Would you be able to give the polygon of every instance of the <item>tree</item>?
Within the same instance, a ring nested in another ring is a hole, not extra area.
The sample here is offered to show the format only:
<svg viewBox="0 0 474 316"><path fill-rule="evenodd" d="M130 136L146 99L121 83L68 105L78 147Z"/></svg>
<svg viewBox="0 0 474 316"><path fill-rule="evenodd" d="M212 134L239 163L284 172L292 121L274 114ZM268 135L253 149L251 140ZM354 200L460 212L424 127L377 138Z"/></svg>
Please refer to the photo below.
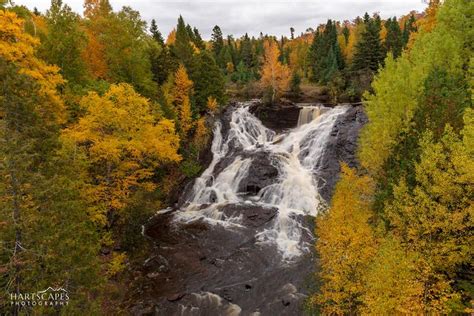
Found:
<svg viewBox="0 0 474 316"><path fill-rule="evenodd" d="M169 75L174 73L177 69L179 64L177 59L172 53L168 46L165 45L155 50L150 50L150 56L151 70L153 75L153 79L158 85L162 85L167 79Z"/></svg>
<svg viewBox="0 0 474 316"><path fill-rule="evenodd" d="M77 14L73 13L69 6L63 5L62 0L53 0L50 7L45 16L48 29L44 39L40 48L40 55L49 63L59 65L61 73L65 79L72 83L83 83L88 77L86 66L82 58L82 53L85 48L87 39L86 35L82 29L80 23L80 18Z"/></svg>
<svg viewBox="0 0 474 316"><path fill-rule="evenodd" d="M392 53L393 57L396 58L400 56L403 48L403 41L402 32L396 17L388 19L385 23L385 27L387 31L385 42L385 49L387 53Z"/></svg>
<svg viewBox="0 0 474 316"><path fill-rule="evenodd" d="M110 23L110 17L112 13L112 8L108 0L86 0L84 4L84 13L86 28L86 32L88 40L87 42L87 46L83 52L83 58L88 68L94 79L107 79L109 70L108 68L105 49L106 43L103 38L103 33Z"/></svg>
<svg viewBox="0 0 474 316"><path fill-rule="evenodd" d="M210 53L203 51L199 54L198 74L198 78L194 82L194 90L196 109L197 112L204 112L206 108L206 104L209 97L215 98L219 103L223 104L225 91L224 83L224 78L221 71L214 60Z"/></svg>
<svg viewBox="0 0 474 316"><path fill-rule="evenodd" d="M417 259L416 253L406 250L397 239L389 235L384 239L366 272L364 278L364 290L361 298L363 305L360 309L361 313L368 315L403 314L423 314L423 283L417 279L418 272L415 267Z"/></svg>
<svg viewBox="0 0 474 316"><path fill-rule="evenodd" d="M100 17L104 17L111 13L112 9L111 4L110 6L109 0L85 0L84 3L84 16L89 19L94 19L100 16Z"/></svg>
<svg viewBox="0 0 474 316"><path fill-rule="evenodd" d="M174 106L178 114L178 119L176 123L183 139L187 137L189 132L193 126L192 114L190 97L192 93L193 83L189 78L187 73L185 67L181 64L175 74L174 78L175 82L173 90L173 96Z"/></svg>
<svg viewBox="0 0 474 316"><path fill-rule="evenodd" d="M251 42L250 39L246 33L242 39L240 45L240 53L241 59L244 65L248 68L252 68L255 64L254 59L254 55Z"/></svg>
<svg viewBox="0 0 474 316"><path fill-rule="evenodd" d="M464 265L469 264L472 257L472 231L474 224L472 217L472 200L474 196L473 183L474 158L472 148L468 148L466 144L472 144L473 126L473 112L470 108L465 115L466 123L462 139L455 133L449 125L439 142L435 142L431 132L425 133L421 141L421 151L420 162L415 165L416 184L413 190L409 190L403 178L394 190L395 197L393 203L387 204L387 211L394 234L398 237L405 248L415 252L419 257L416 263L417 274L415 279L423 286L423 310L428 313L448 313L454 311L462 312L455 307L461 298L461 292L453 288L448 279L462 270ZM465 297L465 302L469 305L469 299Z"/></svg>
<svg viewBox="0 0 474 316"><path fill-rule="evenodd" d="M178 20L176 31L176 39L173 44L172 49L175 55L182 64L186 67L187 71L191 73L194 69L195 65L194 54L194 50L191 44L191 40L185 24L184 20L181 15Z"/></svg>
<svg viewBox="0 0 474 316"><path fill-rule="evenodd" d="M464 50L470 38L462 31L468 21L462 12L463 0L453 0L445 3L438 15L439 24L430 32L419 31L408 56L403 55L395 61L389 55L386 60L385 67L377 76L372 85L374 92L365 96L366 102L366 110L370 123L361 131L359 155L361 165L377 178L384 175L383 167L395 145L399 142L397 138L401 131L406 130L411 123L414 114L419 107L425 81L431 71L438 65L443 65L448 73L461 75L463 71L463 65L468 64L469 54Z"/></svg>
<svg viewBox="0 0 474 316"><path fill-rule="evenodd" d="M323 30L320 27L316 32L309 53L309 60L312 65L312 80L326 84L341 70L344 68L344 62L337 38L337 34L336 23L331 20L328 20L326 25Z"/></svg>
<svg viewBox="0 0 474 316"><path fill-rule="evenodd" d="M290 31L291 37L290 37L292 41L294 38L294 33L295 29L292 27L290 27Z"/></svg>
<svg viewBox="0 0 474 316"><path fill-rule="evenodd" d="M354 170L343 164L341 168L341 178L336 186L329 211L319 215L317 219L315 232L318 237L316 245L320 258L320 265L321 271L319 275L323 283L319 293L312 298L313 303L319 304L323 314L333 314L356 313L360 305L360 296L364 288L364 273L370 266L370 262L376 251L376 240L368 221L372 215L370 211L371 197L374 187L371 179L367 176L358 176Z"/></svg>
<svg viewBox="0 0 474 316"><path fill-rule="evenodd" d="M149 191L153 189L154 185L151 180L155 168L166 162L180 161L180 157L177 153L180 138L175 134L173 123L165 119L157 121L153 116L149 101L136 93L130 85L125 84L111 85L105 96L99 96L96 92L91 92L82 98L81 105L86 110L86 114L74 125L67 129L64 133L65 140L70 146L71 150L80 149L86 156L89 164L88 179L90 186L86 195L92 207L90 211L93 221L103 227L111 224L107 218L116 220L120 219L120 213L127 204L129 195L138 187Z"/></svg>
<svg viewBox="0 0 474 316"><path fill-rule="evenodd" d="M199 34L199 30L195 27L193 29L194 39L194 43L199 50L206 50L205 43L202 38L200 32Z"/></svg>
<svg viewBox="0 0 474 316"><path fill-rule="evenodd" d="M146 96L151 97L155 94L156 86L152 79L153 77L151 70L149 54L149 39L146 33L146 22L142 20L139 13L129 7L123 7L121 11L110 16L106 25L102 30L102 36L104 45L108 71L107 74L108 79L113 82L125 82L133 85L135 89Z"/></svg>
<svg viewBox="0 0 474 316"><path fill-rule="evenodd" d="M364 21L365 29L356 45L353 61L352 68L353 71L358 71L366 73L373 73L377 71L380 65L382 65L385 57L385 54L380 37L381 25L381 21L378 15L372 18L366 13L364 17Z"/></svg>
<svg viewBox="0 0 474 316"><path fill-rule="evenodd" d="M407 45L409 41L410 37L411 34L417 32L416 20L414 14L410 14L410 15L409 19L405 21L402 34L403 45L404 49Z"/></svg>
<svg viewBox="0 0 474 316"><path fill-rule="evenodd" d="M290 91L295 94L299 94L301 91L300 85L301 83L301 78L297 72L293 72L292 75L290 82Z"/></svg>
<svg viewBox="0 0 474 316"><path fill-rule="evenodd" d="M222 51L224 47L224 43L222 31L218 25L214 26L213 31L211 37L212 50L214 57L220 66L222 67L221 54Z"/></svg>
<svg viewBox="0 0 474 316"><path fill-rule="evenodd" d="M5 291L18 294L30 292L34 289L45 289L49 286L61 286L76 298L69 306L60 308L66 314L93 314L97 311L87 298L97 291L102 282L97 255L98 249L97 235L84 210L85 205L80 195L80 189L83 185L80 168L68 157L62 154L59 139L58 113L47 104L52 101L42 91L42 86L37 79L25 74L18 66L0 56L0 155L2 159L0 166L0 218L2 246L0 250L0 267L3 276L1 284ZM1 313L18 315L23 307L7 305ZM48 313L40 305L35 310L39 313Z"/></svg>
<svg viewBox="0 0 474 316"><path fill-rule="evenodd" d="M24 30L24 20L20 19L14 12L0 10L0 57L13 64L19 68L19 72L28 76L36 79L36 83L40 86L39 94L47 97L48 101L42 105L46 108L41 113L55 113L56 123L64 123L66 118L64 104L57 92L57 87L65 82L60 74L58 67L47 64L36 56L36 50L39 45L39 41L28 34Z"/></svg>
<svg viewBox="0 0 474 316"><path fill-rule="evenodd" d="M153 38L156 42L162 46L164 46L164 41L163 37L161 33L158 29L155 19L152 19L150 29L150 33L151 33Z"/></svg>
<svg viewBox="0 0 474 316"><path fill-rule="evenodd" d="M216 112L219 106L216 99L211 96L209 96L207 102L207 108L212 114Z"/></svg>
<svg viewBox="0 0 474 316"><path fill-rule="evenodd" d="M266 89L270 89L271 97L271 102L275 102L282 93L288 89L289 81L290 77L290 73L289 69L287 65L283 65L278 61L279 56L279 52L278 47L275 41L271 40L266 40L264 43L265 56L264 57L264 62L261 73L261 77L260 84Z"/></svg>

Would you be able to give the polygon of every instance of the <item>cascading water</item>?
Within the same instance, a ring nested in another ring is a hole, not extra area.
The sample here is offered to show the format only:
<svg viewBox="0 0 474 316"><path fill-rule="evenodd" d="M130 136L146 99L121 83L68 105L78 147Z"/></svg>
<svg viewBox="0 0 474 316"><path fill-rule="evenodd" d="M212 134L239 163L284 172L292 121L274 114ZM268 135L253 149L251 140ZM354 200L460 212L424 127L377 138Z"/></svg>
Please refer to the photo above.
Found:
<svg viewBox="0 0 474 316"><path fill-rule="evenodd" d="M314 241L312 230L314 216L325 199L329 199L339 173L339 162L343 161L354 166L358 132L366 120L361 107L339 106L332 108L308 104L300 105L298 126L295 107L282 108L273 113L268 113L269 108L262 108L258 100L227 106L214 126L214 137L210 152L212 160L206 170L195 181L184 187L175 206L159 212L144 225L142 233L152 242L150 257L144 262L139 285L133 295L137 311L161 316L176 315L186 316L203 315L275 315L290 316L302 314L301 306L311 292L307 287L308 276L314 275L317 259L309 250ZM250 112L254 108L274 126L295 124L295 128L278 133L267 128Z"/></svg>
<svg viewBox="0 0 474 316"><path fill-rule="evenodd" d="M318 117L323 113L329 109L321 105L301 105L298 120L297 127L302 126L300 125L306 124L314 120Z"/></svg>
<svg viewBox="0 0 474 316"><path fill-rule="evenodd" d="M254 116L249 111L249 103L243 103L233 111L227 134L223 136L221 122L215 124L212 148L213 159L209 166L195 182L187 201L174 216L175 222L189 222L203 220L211 224L219 224L232 229L239 229L242 220L241 216L228 216L222 211L223 207L230 204L250 207L277 208L278 212L272 221L272 225L256 233L257 243L276 245L284 260L291 260L307 250L309 245L303 242L301 237L305 229L301 222L304 215L315 215L322 200L318 192L318 173L320 166L319 162L324 152L327 140L338 117L347 111L347 107L339 106L331 109L320 106L306 106L301 109L297 127L279 135L268 129ZM252 156L261 152L267 154L270 162L278 171L278 176L275 182L262 188L255 195L241 190L240 183L248 174L253 161Z"/></svg>

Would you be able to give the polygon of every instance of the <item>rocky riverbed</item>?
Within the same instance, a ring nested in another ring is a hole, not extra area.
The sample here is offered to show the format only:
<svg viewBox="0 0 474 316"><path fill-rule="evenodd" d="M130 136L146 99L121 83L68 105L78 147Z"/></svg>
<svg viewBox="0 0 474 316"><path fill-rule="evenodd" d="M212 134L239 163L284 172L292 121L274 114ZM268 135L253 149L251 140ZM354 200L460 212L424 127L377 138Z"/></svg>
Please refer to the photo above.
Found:
<svg viewBox="0 0 474 316"><path fill-rule="evenodd" d="M340 160L352 166L356 164L355 154L358 132L367 120L361 107L346 105L326 109L312 121L297 127L300 105L290 105L275 113L265 108L257 101L230 105L223 113L216 124L211 151L213 155L208 167L199 178L183 188L179 199L174 207L159 211L144 227L144 233L152 245L152 252L140 269L137 285L130 294L133 305L130 310L135 314L176 315L298 315L303 313L303 304L309 293L309 282L317 264L312 248L314 240L313 225L318 206L329 200L338 177Z"/></svg>

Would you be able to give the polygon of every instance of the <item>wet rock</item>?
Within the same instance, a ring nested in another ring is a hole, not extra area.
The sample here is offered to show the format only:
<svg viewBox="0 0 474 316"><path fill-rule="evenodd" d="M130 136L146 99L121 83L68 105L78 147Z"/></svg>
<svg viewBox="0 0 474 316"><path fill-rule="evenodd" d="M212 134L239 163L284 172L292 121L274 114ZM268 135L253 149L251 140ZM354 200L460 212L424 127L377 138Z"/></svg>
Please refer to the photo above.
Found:
<svg viewBox="0 0 474 316"><path fill-rule="evenodd" d="M181 300L185 295L185 293L177 293L167 296L167 300L170 302L175 302Z"/></svg>
<svg viewBox="0 0 474 316"><path fill-rule="evenodd" d="M297 125L300 108L295 104L291 102L286 102L278 104L270 105L266 105L260 102L251 105L250 111L258 118L259 118L266 127L278 132L287 129L295 127Z"/></svg>
<svg viewBox="0 0 474 316"><path fill-rule="evenodd" d="M258 152L252 156L252 160L251 164L249 168L248 174L240 183L239 188L239 192L246 193L250 195L257 195L260 190L265 187L274 183L278 181L278 169L272 165L270 153L262 152Z"/></svg>
<svg viewBox="0 0 474 316"><path fill-rule="evenodd" d="M332 195L336 183L339 178L340 168L340 162L345 162L351 167L355 167L358 163L356 157L357 143L360 130L367 122L367 117L362 106L351 106L345 114L338 118L331 132L331 136L328 140L325 152L320 160L318 168L320 178L319 183L321 196L328 202Z"/></svg>
<svg viewBox="0 0 474 316"><path fill-rule="evenodd" d="M259 206L250 204L246 205L238 204L227 204L220 209L228 217L235 217L242 216L242 224L249 227L259 227L267 223L273 219L276 215L278 211L276 208L266 207Z"/></svg>

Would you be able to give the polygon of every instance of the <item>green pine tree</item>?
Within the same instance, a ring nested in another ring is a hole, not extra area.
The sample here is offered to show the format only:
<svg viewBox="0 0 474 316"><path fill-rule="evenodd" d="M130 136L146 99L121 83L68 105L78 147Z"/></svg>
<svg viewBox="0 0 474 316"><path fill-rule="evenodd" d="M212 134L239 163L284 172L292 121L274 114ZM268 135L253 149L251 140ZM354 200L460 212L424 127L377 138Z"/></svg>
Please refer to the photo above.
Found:
<svg viewBox="0 0 474 316"><path fill-rule="evenodd" d="M152 19L150 29L150 31L154 40L159 44L162 46L164 45L164 41L163 37L161 33L158 29L155 19Z"/></svg>
<svg viewBox="0 0 474 316"><path fill-rule="evenodd" d="M402 52L403 46L403 35L397 20L396 17L388 19L385 23L385 27L387 31L385 42L385 49L387 53L392 53L393 57L396 58L400 56Z"/></svg>
<svg viewBox="0 0 474 316"><path fill-rule="evenodd" d="M197 111L204 112L206 108L208 97L212 96L217 100L219 104L223 104L224 102L225 89L224 84L225 83L223 75L221 71L210 53L206 51L202 51L199 55L198 79L194 81L195 102Z"/></svg>

